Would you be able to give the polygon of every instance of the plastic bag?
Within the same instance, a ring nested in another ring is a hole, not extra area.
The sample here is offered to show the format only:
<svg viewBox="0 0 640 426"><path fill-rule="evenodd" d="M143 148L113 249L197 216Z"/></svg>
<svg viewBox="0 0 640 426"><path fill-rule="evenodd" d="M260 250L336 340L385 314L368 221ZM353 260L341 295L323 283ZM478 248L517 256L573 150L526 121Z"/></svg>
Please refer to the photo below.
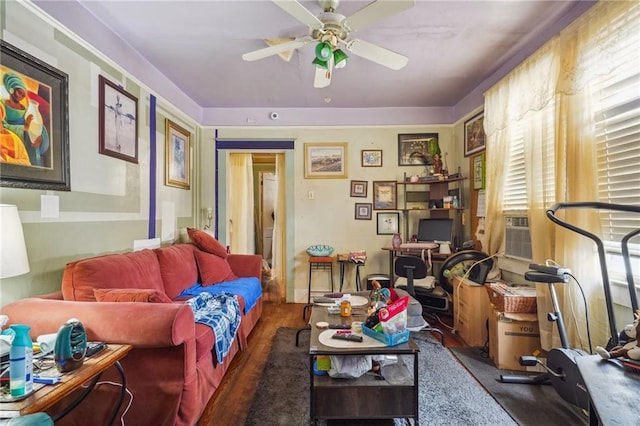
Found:
<svg viewBox="0 0 640 426"><path fill-rule="evenodd" d="M372 369L372 355L332 355L330 358L331 362L331 366L328 373L331 378L344 378L346 379L357 378L363 375Z"/></svg>

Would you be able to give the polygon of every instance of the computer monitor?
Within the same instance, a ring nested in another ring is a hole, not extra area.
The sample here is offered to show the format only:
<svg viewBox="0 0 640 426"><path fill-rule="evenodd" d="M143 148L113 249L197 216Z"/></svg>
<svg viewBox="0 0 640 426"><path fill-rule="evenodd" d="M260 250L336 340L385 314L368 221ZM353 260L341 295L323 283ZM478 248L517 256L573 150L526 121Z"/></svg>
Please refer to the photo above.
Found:
<svg viewBox="0 0 640 426"><path fill-rule="evenodd" d="M419 242L447 241L452 242L453 235L453 219L427 218L423 218L419 220L417 237Z"/></svg>

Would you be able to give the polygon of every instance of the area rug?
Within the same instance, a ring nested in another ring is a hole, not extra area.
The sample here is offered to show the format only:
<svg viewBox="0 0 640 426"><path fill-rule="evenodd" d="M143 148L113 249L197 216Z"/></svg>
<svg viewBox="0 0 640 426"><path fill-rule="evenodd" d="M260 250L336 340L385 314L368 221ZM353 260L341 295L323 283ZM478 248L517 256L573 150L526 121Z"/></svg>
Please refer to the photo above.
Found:
<svg viewBox="0 0 640 426"><path fill-rule="evenodd" d="M497 369L489 358L487 353L480 348L451 348L452 352L469 371L482 385L518 423L523 425L542 424L547 425L580 426L588 424L587 416L581 413L580 409L563 400L550 385L536 385L503 383L498 380L501 374L517 374L521 373Z"/></svg>
<svg viewBox="0 0 640 426"><path fill-rule="evenodd" d="M419 360L419 422L426 425L516 425L513 419L444 347L428 333L413 333L413 337L420 349ZM308 333L302 333L299 347L295 346L295 329L281 327L277 332L254 398L245 425L252 426L309 425L309 384ZM368 425L405 424L401 418L387 421L378 421L366 420L358 423L352 420L323 422L318 420L318 425Z"/></svg>

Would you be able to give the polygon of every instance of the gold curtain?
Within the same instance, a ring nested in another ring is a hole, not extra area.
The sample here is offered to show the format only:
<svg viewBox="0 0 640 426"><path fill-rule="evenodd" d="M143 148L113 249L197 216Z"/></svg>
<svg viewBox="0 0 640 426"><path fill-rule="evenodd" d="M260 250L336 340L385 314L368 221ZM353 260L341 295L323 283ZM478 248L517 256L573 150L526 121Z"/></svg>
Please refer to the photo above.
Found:
<svg viewBox="0 0 640 426"><path fill-rule="evenodd" d="M232 253L241 254L255 254L254 213L254 205L252 159L251 153L229 153L228 182L228 198L227 203L228 231L230 244Z"/></svg>
<svg viewBox="0 0 640 426"><path fill-rule="evenodd" d="M492 254L501 250L504 233L502 198L506 174L506 165L510 138L516 128L523 133L528 212L534 261L539 263L550 260L571 268L585 290L589 308L592 339L596 344L605 344L608 338L607 315L602 295L602 281L594 245L582 236L555 225L546 218L546 209L556 202L588 201L597 200L597 167L593 110L598 79L616 69L625 58L616 58L616 44L625 42L626 31L638 31L639 2L599 2L485 93L485 111L486 151L493 167L487 170L487 224L483 246ZM571 345L586 344L586 335L580 335L579 330L585 330L583 305L576 285L557 286ZM541 342L544 349L559 346L555 326L546 320L546 313L552 311L547 286L538 284L538 309L541 331ZM598 214L589 211L569 210L562 213L563 220L598 235L600 228Z"/></svg>

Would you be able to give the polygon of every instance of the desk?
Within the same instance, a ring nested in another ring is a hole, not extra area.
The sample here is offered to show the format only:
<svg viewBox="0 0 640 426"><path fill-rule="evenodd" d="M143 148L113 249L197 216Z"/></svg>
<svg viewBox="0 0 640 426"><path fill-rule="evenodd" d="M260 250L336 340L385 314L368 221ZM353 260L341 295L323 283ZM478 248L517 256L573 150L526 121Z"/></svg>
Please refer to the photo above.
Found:
<svg viewBox="0 0 640 426"><path fill-rule="evenodd" d="M396 248L390 247L383 247L382 250L389 252L389 266L390 286L393 287L395 283L394 270L394 263L395 257L402 254L409 255L421 256L423 250L419 249ZM442 254L432 249L431 256L433 264L440 264L444 262L453 253ZM433 272L431 275L436 276Z"/></svg>
<svg viewBox="0 0 640 426"><path fill-rule="evenodd" d="M80 399L76 401L60 415L53 417L55 422L62 417L79 403L93 387L104 371L115 365L119 370L122 380L122 390L118 406L114 408L112 419L109 424L113 424L113 419L119 410L126 390L126 383L124 373L119 362L132 349L132 345L123 345L109 344L105 350L91 358L87 358L78 370L62 374L62 380L56 385L45 385L34 391L28 398L15 402L6 402L0 403L0 418L8 418L45 411L77 390L86 383L92 381L87 392L83 392Z"/></svg>
<svg viewBox="0 0 640 426"><path fill-rule="evenodd" d="M577 358L576 359L578 369L583 379L589 395L589 425L640 425L640 409L638 397L640 393L640 375L625 371L622 366L615 364L617 360L606 361L596 354Z"/></svg>

